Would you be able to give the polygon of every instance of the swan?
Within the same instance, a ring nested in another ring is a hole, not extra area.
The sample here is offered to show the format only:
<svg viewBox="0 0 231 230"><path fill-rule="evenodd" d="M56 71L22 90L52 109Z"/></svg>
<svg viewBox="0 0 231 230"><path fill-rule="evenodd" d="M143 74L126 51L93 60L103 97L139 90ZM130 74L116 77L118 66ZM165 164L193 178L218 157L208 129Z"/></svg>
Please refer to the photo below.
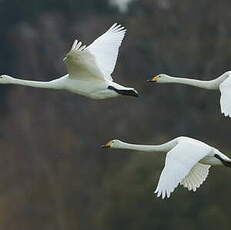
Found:
<svg viewBox="0 0 231 230"><path fill-rule="evenodd" d="M157 187L154 193L157 193L157 197L169 198L171 194L180 183L182 185L189 190L196 191L205 180L208 175L210 166L213 165L223 165L231 168L231 159L226 156L217 149L208 145L205 143L200 141L193 138L181 136L160 145L143 145L131 144L123 142L119 140L111 140L101 147L105 148L109 148L126 149L139 151L152 152L156 151L161 152L167 152L165 161L165 165L161 173Z"/></svg>
<svg viewBox="0 0 231 230"><path fill-rule="evenodd" d="M227 71L217 78L213 80L204 81L200 80L185 78L174 77L164 74L160 74L156 76L149 80L147 80L151 82L164 83L177 83L189 85L198 87L211 90L220 90L221 95L220 100L221 112L226 116L227 116L231 117L231 71Z"/></svg>
<svg viewBox="0 0 231 230"><path fill-rule="evenodd" d="M67 90L93 99L101 99L115 97L119 95L128 95L137 97L138 95L137 91L133 88L125 87L114 82L111 76L115 66L120 45L125 35L126 29L119 24L115 23L103 34L88 46L82 44L82 42L75 40L70 51L68 52L63 60L65 62L68 74L57 79L45 82L24 80L11 77L7 75L0 75L0 84L14 84L26 86L42 88Z"/></svg>

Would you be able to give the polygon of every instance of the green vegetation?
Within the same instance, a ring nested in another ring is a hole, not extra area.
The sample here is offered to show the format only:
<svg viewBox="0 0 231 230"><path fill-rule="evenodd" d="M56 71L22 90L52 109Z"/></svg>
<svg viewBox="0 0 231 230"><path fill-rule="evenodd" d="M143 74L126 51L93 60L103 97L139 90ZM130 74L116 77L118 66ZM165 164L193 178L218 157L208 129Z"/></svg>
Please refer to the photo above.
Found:
<svg viewBox="0 0 231 230"><path fill-rule="evenodd" d="M65 73L65 67L61 60L75 38L88 44L115 22L122 23L129 30L122 45L114 77L119 83L137 88L140 92L140 98L119 98L103 101L95 101L65 92L58 92L47 90L2 85L0 91L0 138L1 159L0 164L0 229L13 230L27 229L40 230L146 230L191 229L229 230L231 225L230 212L230 196L231 184L229 180L231 171L224 168L217 168L214 174L212 168L208 179L196 193L189 192L180 186L169 200L158 199L152 194L165 161L162 153L142 154L125 151L104 151L99 145L112 138L141 143L159 143L180 135L192 136L214 145L231 157L230 133L229 129L231 120L223 117L220 113L218 92L177 85L148 85L146 79L157 73L164 72L174 75L207 79L211 79L230 69L231 52L230 1L223 0L219 1L167 0L137 0L132 2L127 13L121 14L111 7L106 0L65 1L43 0L2 0L0 4L0 27L1 43L0 64L1 72L28 79L47 80L52 79Z"/></svg>

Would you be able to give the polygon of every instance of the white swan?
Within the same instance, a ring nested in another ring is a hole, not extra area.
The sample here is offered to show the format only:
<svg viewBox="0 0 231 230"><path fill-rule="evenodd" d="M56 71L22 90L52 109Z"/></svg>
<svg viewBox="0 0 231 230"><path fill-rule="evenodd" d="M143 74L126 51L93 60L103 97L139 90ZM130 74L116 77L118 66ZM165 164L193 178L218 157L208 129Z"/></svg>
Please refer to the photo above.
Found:
<svg viewBox="0 0 231 230"><path fill-rule="evenodd" d="M160 74L154 77L150 80L149 79L150 82L165 83L179 83L194 86L211 90L220 90L221 96L220 100L221 112L226 116L227 116L231 117L231 71L228 71L223 74L217 78L213 80L205 81L184 78L174 77L164 74Z"/></svg>
<svg viewBox="0 0 231 230"><path fill-rule="evenodd" d="M97 99L101 99L113 97L120 95L128 95L137 97L138 93L135 89L122 86L114 82L111 76L115 66L118 54L118 51L125 34L126 29L120 25L114 23L110 29L94 41L93 43L88 46L82 46L82 43L75 40L70 51L69 51L64 59L67 68L68 74L55 80L46 82L32 81L18 79L5 75L0 75L0 84L14 84L34 87L65 90L92 98Z"/></svg>
<svg viewBox="0 0 231 230"><path fill-rule="evenodd" d="M163 200L165 197L169 198L171 194L178 185L179 183L190 190L196 191L205 180L208 175L210 166L213 165L224 165L231 168L231 159L226 156L217 149L195 139L187 137L178 137L164 144L158 145L144 145L130 144L123 142L119 140L112 140L101 147L108 148L127 149L141 151L152 152L156 151L161 152L168 152L166 156L165 165L161 173L157 188L156 187L155 193L157 193L157 197L162 196Z"/></svg>

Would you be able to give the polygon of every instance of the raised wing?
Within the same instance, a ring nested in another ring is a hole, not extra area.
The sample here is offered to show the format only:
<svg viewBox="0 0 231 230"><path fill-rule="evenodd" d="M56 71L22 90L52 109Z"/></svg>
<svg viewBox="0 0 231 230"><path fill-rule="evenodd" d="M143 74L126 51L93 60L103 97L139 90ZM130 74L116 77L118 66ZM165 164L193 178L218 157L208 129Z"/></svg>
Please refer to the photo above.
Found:
<svg viewBox="0 0 231 230"><path fill-rule="evenodd" d="M94 79L103 80L105 75L101 72L96 63L95 58L86 48L86 46L82 46L82 42L75 40L70 51L70 53L69 51L64 59L64 61L66 65L68 73L70 78L74 78L85 79L85 80L90 79Z"/></svg>
<svg viewBox="0 0 231 230"><path fill-rule="evenodd" d="M157 193L157 197L162 196L162 199L171 197L170 195L182 180L188 176L195 165L212 150L208 146L197 143L189 142L185 142L181 142L178 144L171 150L167 153L164 170L163 168L155 193ZM192 177L190 181L192 181Z"/></svg>
<svg viewBox="0 0 231 230"><path fill-rule="evenodd" d="M125 35L126 29L120 25L116 23L112 25L110 29L98 38L91 44L86 48L92 55L94 55L97 65L107 79L112 80L111 75L114 69L118 55L119 48L123 39Z"/></svg>
<svg viewBox="0 0 231 230"><path fill-rule="evenodd" d="M231 77L229 77L223 81L220 85L219 88L220 88L221 96L220 100L221 112L226 116L227 116L231 117Z"/></svg>
<svg viewBox="0 0 231 230"><path fill-rule="evenodd" d="M191 170L187 176L179 183L190 190L188 191L194 190L192 191L196 191L196 189L200 187L200 186L206 179L209 173L209 171L210 165L200 164L202 163L197 163Z"/></svg>

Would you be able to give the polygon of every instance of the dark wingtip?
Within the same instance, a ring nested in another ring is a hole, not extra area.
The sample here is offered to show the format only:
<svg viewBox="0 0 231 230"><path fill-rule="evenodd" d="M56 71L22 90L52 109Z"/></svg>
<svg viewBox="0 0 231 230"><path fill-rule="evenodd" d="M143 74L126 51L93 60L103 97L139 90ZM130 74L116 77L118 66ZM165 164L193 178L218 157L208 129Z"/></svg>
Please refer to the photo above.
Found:
<svg viewBox="0 0 231 230"><path fill-rule="evenodd" d="M139 97L139 96L138 92L134 91L134 94L130 96L138 97Z"/></svg>
<svg viewBox="0 0 231 230"><path fill-rule="evenodd" d="M227 167L231 167L231 161L227 161L223 159L217 154L214 155L214 156L221 161L223 165Z"/></svg>
<svg viewBox="0 0 231 230"><path fill-rule="evenodd" d="M231 162L227 161L223 161L222 163L227 167L231 167Z"/></svg>
<svg viewBox="0 0 231 230"><path fill-rule="evenodd" d="M121 95L131 96L135 97L139 97L139 96L138 92L134 89L123 89L125 90L116 89L116 88L112 86L108 86L108 89L114 90L116 92Z"/></svg>

